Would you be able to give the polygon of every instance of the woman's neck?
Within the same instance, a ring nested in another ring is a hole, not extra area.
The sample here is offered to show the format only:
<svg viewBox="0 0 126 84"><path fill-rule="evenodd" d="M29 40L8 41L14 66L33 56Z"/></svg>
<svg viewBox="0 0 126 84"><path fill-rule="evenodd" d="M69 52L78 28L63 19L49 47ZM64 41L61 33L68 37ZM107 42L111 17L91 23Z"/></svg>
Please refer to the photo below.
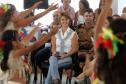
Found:
<svg viewBox="0 0 126 84"><path fill-rule="evenodd" d="M52 24L59 24L59 22L55 20L55 21L52 22Z"/></svg>
<svg viewBox="0 0 126 84"><path fill-rule="evenodd" d="M62 30L63 34L64 34L68 27L64 26L66 27L62 27Z"/></svg>
<svg viewBox="0 0 126 84"><path fill-rule="evenodd" d="M79 10L79 14L82 15L84 14L85 10Z"/></svg>
<svg viewBox="0 0 126 84"><path fill-rule="evenodd" d="M68 10L69 8L69 6L63 6L63 8L64 10Z"/></svg>

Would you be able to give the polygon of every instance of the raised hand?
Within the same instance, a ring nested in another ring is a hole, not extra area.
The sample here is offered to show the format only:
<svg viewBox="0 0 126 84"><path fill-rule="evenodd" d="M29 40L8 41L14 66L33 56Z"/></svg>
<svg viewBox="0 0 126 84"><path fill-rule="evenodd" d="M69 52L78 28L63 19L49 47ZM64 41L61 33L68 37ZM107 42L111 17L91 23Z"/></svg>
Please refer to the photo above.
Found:
<svg viewBox="0 0 126 84"><path fill-rule="evenodd" d="M52 3L49 7L48 10L50 11L54 10L58 8L58 4L56 4Z"/></svg>
<svg viewBox="0 0 126 84"><path fill-rule="evenodd" d="M41 23L37 23L39 24L32 26L35 27L35 30L38 31L43 27L43 24Z"/></svg>
<svg viewBox="0 0 126 84"><path fill-rule="evenodd" d="M110 8L112 4L112 0L102 0L102 1L104 4L103 8Z"/></svg>

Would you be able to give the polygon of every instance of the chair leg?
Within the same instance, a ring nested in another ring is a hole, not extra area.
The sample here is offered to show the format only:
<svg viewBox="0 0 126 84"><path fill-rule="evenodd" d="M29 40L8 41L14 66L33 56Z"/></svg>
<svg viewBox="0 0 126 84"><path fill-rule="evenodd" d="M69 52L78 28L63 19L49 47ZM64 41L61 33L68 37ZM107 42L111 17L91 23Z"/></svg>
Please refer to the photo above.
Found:
<svg viewBox="0 0 126 84"><path fill-rule="evenodd" d="M71 78L69 78L69 84L71 84Z"/></svg>
<svg viewBox="0 0 126 84"><path fill-rule="evenodd" d="M27 73L26 72L27 76L26 84L29 84L30 82L30 75L31 74Z"/></svg>
<svg viewBox="0 0 126 84"><path fill-rule="evenodd" d="M69 73L67 76L66 84L71 84L72 74L72 69L71 69L68 71Z"/></svg>
<svg viewBox="0 0 126 84"><path fill-rule="evenodd" d="M62 80L63 68L60 68L59 71L60 77Z"/></svg>
<svg viewBox="0 0 126 84"><path fill-rule="evenodd" d="M71 78L67 77L66 84L71 84Z"/></svg>
<svg viewBox="0 0 126 84"><path fill-rule="evenodd" d="M67 76L66 83L67 84L68 82L68 78Z"/></svg>
<svg viewBox="0 0 126 84"><path fill-rule="evenodd" d="M40 80L40 84L43 84L43 78L42 75L43 77L42 71L41 69Z"/></svg>
<svg viewBox="0 0 126 84"><path fill-rule="evenodd" d="M35 61L33 65L34 69L34 83L36 84L37 82L37 66Z"/></svg>

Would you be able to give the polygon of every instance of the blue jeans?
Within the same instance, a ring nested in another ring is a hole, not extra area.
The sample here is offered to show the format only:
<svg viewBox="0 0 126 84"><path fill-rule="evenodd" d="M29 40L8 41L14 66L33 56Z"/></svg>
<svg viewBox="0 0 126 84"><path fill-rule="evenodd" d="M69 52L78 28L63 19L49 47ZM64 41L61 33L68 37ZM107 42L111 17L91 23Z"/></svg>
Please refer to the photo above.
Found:
<svg viewBox="0 0 126 84"><path fill-rule="evenodd" d="M50 65L49 68L47 77L45 81L45 84L52 84L52 80L56 79L60 79L59 73L58 69L69 65L72 63L72 58L71 57L67 57L63 59L58 59L54 56L51 56L49 60Z"/></svg>

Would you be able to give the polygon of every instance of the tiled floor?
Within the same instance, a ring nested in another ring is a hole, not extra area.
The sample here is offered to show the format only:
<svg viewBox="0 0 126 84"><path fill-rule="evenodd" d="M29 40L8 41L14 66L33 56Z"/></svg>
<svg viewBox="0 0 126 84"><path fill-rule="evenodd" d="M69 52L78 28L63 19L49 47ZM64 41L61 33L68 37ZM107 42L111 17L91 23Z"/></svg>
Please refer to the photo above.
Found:
<svg viewBox="0 0 126 84"><path fill-rule="evenodd" d="M30 79L30 83L28 84L36 84L33 82L34 78L34 74L31 74ZM61 84L66 84L66 75L63 75L62 82ZM38 74L38 79L37 84L40 84L40 74ZM75 84L73 79L72 78L71 84ZM3 84L2 80L1 82L0 80L0 84ZM77 83L80 84L85 84L83 83Z"/></svg>
<svg viewBox="0 0 126 84"><path fill-rule="evenodd" d="M67 76L63 75L62 82L62 84L66 84L66 77ZM33 82L34 76L32 73L30 80L30 84L35 84ZM40 84L40 74L38 74L38 79L37 84ZM74 84L74 80L72 78L71 84Z"/></svg>

